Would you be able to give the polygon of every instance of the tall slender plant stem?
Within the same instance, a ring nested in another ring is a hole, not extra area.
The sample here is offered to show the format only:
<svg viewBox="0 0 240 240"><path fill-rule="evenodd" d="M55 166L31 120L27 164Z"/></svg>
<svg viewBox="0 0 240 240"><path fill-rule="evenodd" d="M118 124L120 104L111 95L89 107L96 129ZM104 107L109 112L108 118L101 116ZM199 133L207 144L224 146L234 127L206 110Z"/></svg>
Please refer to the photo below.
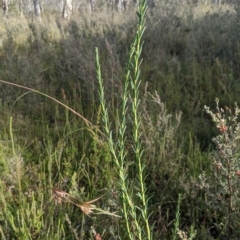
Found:
<svg viewBox="0 0 240 240"><path fill-rule="evenodd" d="M145 16L147 8L146 0L139 0L139 12L137 13L139 21L138 23L138 27L133 47L134 49L132 60L133 73L131 79L131 84L133 93L132 104L133 126L133 132L134 144L133 149L134 147L135 156L138 168L138 182L140 186L140 191L138 195L142 203L141 209L143 220L145 223L145 230L147 234L147 239L151 239L151 233L150 229L148 212L147 205L146 192L146 188L144 184L144 164L142 158L142 154L143 152L140 139L141 135L140 127L141 121L139 110L139 102L140 104L139 95L139 88L141 82L139 78L140 74L141 60L140 58L143 46L142 37L145 30Z"/></svg>
<svg viewBox="0 0 240 240"><path fill-rule="evenodd" d="M182 195L180 193L178 196L177 208L176 213L176 217L174 225L174 228L172 240L175 240L177 237L177 233L179 228L180 218L180 207L182 199Z"/></svg>
<svg viewBox="0 0 240 240"><path fill-rule="evenodd" d="M111 124L109 120L104 92L103 81L101 75L98 50L96 47L96 62L97 74L99 85L99 95L102 112L102 120L107 138L108 145L113 157L113 159L118 169L119 181L122 197L122 202L123 216L125 220L127 233L129 239L152 239L149 222L148 209L147 205L146 190L144 182L144 164L142 161L142 149L140 136L141 136L140 126L141 122L139 111L139 91L140 81L139 79L141 62L140 57L142 50L143 43L142 42L142 38L145 28L145 16L147 8L146 0L141 0L139 3L139 12L137 13L139 20L138 26L134 41L131 47L126 69L124 87L121 96L122 102L122 106L119 118L117 124L119 131L118 139L114 142L112 137ZM128 111L127 105L130 98L131 100L131 107L133 123L132 125L133 139L133 146L138 174L138 184L141 192L137 194L141 201L141 205L137 206L135 202L132 193L130 193L130 187L126 167L126 156L128 151L125 146L126 140L126 129L127 125L126 121L127 109ZM131 83L131 92L127 91ZM139 209L141 213L137 214Z"/></svg>
<svg viewBox="0 0 240 240"><path fill-rule="evenodd" d="M125 149L125 132L126 128L125 121L125 116L124 119L120 125L120 129L119 131L120 136L117 146L115 146L112 136L112 132L110 129L111 124L109 120L104 91L103 82L101 75L101 69L100 67L98 50L96 47L96 63L97 73L99 85L99 96L101 104L102 114L102 120L107 138L108 145L113 157L113 159L116 165L118 170L119 180L119 184L121 189L122 207L123 216L125 220L126 227L127 233L129 239L134 239L134 235L138 235L138 239L142 239L141 234L141 229L138 223L136 213L136 209L130 194L129 195L127 180L127 175L124 162L126 154ZM129 218L129 213L133 221L133 222L137 230L137 234L132 232L130 225L131 220ZM127 109L125 104L123 104L122 115L125 115ZM123 94L126 102L127 100L127 96ZM124 93L127 93L126 87L125 89Z"/></svg>

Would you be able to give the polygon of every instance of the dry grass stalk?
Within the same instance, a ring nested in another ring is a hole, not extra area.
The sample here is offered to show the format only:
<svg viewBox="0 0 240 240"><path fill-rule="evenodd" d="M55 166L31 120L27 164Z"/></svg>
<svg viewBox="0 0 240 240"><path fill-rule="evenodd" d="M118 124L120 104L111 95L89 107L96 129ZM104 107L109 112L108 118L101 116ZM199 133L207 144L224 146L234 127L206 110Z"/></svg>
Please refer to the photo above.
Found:
<svg viewBox="0 0 240 240"><path fill-rule="evenodd" d="M114 213L111 213L109 212L96 207L96 205L90 204L99 200L102 197L97 198L87 202L83 202L79 199L75 197L64 191L54 188L52 189L53 193L53 199L56 205L58 204L62 204L63 202L70 203L81 209L81 211L85 214L89 216L91 214L103 214L119 217L119 216ZM95 209L95 213L94 211Z"/></svg>

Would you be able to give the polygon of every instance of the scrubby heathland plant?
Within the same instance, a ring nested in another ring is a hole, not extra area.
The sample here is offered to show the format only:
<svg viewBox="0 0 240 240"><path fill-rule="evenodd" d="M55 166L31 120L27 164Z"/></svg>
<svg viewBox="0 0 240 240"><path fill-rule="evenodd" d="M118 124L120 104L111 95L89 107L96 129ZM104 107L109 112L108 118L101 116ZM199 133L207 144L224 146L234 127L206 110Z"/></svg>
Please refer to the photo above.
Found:
<svg viewBox="0 0 240 240"><path fill-rule="evenodd" d="M216 99L216 112L211 111L209 108L205 106L206 111L211 117L216 126L219 130L220 134L213 138L216 148L214 156L213 154L212 171L212 175L208 177L203 173L200 177L200 187L205 190L207 195L207 202L208 206L215 215L218 220L216 224L220 236L225 237L228 239L239 236L238 226L240 200L240 193L239 189L240 185L240 163L239 159L240 153L239 147L240 141L240 124L238 121L238 116L240 111L236 103L233 111L228 106L220 107L219 104L219 99Z"/></svg>

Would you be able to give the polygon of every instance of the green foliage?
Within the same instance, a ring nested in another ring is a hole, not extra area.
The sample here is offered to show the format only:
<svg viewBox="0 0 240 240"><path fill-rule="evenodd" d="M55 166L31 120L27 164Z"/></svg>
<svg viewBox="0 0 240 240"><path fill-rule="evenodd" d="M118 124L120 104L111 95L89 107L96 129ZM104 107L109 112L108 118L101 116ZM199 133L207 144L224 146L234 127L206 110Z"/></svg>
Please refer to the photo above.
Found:
<svg viewBox="0 0 240 240"><path fill-rule="evenodd" d="M0 78L13 84L0 83L1 114L0 171L0 233L1 239L98 239L132 239L136 238L169 239L208 239L219 238L228 239L239 238L238 223L238 170L238 132L237 109L230 111L233 99L239 103L239 8L225 4L216 8L212 5L192 5L169 0L155 2L155 7L146 10L145 1L140 1L137 17L135 11L117 12L96 11L92 14L85 12L75 13L68 23L58 19L57 15L46 10L40 24L27 18L19 19L10 14L9 19L0 22ZM123 219L110 215L84 215L81 209L84 203L87 210L119 214ZM204 105L211 105L215 96L222 96L216 113L204 109ZM101 65L96 78L95 51L96 46ZM101 96L99 100L99 81Z"/></svg>

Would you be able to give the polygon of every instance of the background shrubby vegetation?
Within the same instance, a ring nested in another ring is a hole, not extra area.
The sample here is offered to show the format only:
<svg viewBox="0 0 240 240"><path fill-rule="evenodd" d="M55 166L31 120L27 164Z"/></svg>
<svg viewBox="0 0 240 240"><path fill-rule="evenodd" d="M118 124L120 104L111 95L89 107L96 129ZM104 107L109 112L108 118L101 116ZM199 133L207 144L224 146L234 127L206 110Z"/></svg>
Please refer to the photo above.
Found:
<svg viewBox="0 0 240 240"><path fill-rule="evenodd" d="M59 189L85 202L103 196L95 204L105 210L117 213L121 212L119 201L119 189L116 181L117 175L108 146L104 139L96 136L103 130L101 123L101 112L95 63L95 46L99 49L106 102L112 124L114 139L118 137L119 131L117 121L122 101L123 82L130 46L135 36L137 23L136 6L121 12L99 5L94 12L81 8L73 14L68 22L62 19L58 11L44 9L41 23L26 13L21 19L13 5L7 16L1 15L0 28L0 79L32 88L52 96L75 110L95 125L89 128L79 117L44 96L2 83L0 84L1 114L0 170L1 174L0 189L0 234L2 239L100 239L124 239L121 219L105 215L85 215L72 204L59 204L58 200L52 198L52 189ZM218 5L169 1L157 1L148 9L146 17L146 30L143 36L140 95L141 139L144 152L147 194L150 198L148 204L153 235L153 239L192 239L195 234L195 239L239 239L239 201L236 196L238 181L234 181L232 188L224 181L230 177L237 178L238 162L238 149L233 147L239 142L237 136L231 135L224 139L219 139L225 131L221 124L221 116L216 128L211 116L205 112L204 104L215 110L215 97L220 99L219 114L223 114L225 107L234 108L234 101L240 102L240 43L239 39L240 9L238 5L225 3ZM223 162L230 159L235 162L232 170L215 178L218 159ZM127 164L130 188L134 186L135 170L131 157ZM229 120L228 129L235 129L236 125L231 128L232 121L237 124L237 119ZM232 153L222 158L221 148ZM131 156L132 141L125 143ZM227 194L233 187L236 191L233 198ZM131 125L131 119L126 118L126 126ZM227 203L234 200L233 206ZM216 137L213 143L211 138Z"/></svg>

